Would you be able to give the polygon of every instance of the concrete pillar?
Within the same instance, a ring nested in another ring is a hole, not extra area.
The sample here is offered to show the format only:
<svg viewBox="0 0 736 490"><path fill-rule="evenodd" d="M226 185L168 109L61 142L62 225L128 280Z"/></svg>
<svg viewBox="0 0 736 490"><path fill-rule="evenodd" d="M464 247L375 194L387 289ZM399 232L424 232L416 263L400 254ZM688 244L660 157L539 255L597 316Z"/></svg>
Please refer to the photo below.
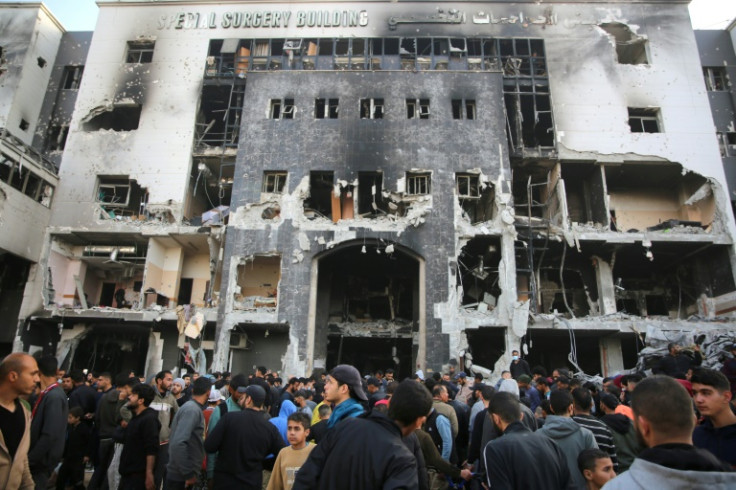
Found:
<svg viewBox="0 0 736 490"><path fill-rule="evenodd" d="M602 373L603 377L607 377L624 370L623 356L621 346L621 339L613 336L608 336L600 339L599 343L600 347Z"/></svg>
<svg viewBox="0 0 736 490"><path fill-rule="evenodd" d="M599 306L601 315L607 315L616 313L617 309L616 305L614 281L612 271L610 264L599 257L593 256L594 266L596 273L597 286L599 298Z"/></svg>

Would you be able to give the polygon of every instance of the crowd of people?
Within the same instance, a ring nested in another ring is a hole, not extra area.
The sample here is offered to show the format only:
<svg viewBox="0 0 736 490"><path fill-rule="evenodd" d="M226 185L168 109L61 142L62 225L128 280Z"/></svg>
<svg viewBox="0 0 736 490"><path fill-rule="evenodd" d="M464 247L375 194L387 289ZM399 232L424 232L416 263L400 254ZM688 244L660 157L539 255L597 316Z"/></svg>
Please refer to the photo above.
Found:
<svg viewBox="0 0 736 490"><path fill-rule="evenodd" d="M56 358L13 353L0 362L0 488L7 489L224 489L447 489L451 488L534 489L645 489L736 488L736 412L733 389L736 345L721 372L699 367L699 358L683 356L674 344L654 375L635 373L603 379L600 385L574 377L567 368L554 369L549 377L543 367L532 367L514 350L509 368L495 381L457 371L417 373L399 383L391 369L363 374L346 363L307 378L283 379L261 366L251 374L193 373L177 378L165 369L146 381L129 372L117 375L59 371Z"/></svg>

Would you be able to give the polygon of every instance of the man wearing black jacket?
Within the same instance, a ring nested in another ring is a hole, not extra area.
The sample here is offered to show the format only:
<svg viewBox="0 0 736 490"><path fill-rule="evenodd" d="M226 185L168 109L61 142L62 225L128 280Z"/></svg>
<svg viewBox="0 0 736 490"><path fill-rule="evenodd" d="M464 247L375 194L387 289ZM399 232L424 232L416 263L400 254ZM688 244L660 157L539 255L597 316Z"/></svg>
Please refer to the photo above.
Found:
<svg viewBox="0 0 736 490"><path fill-rule="evenodd" d="M125 403L124 399L120 400L120 389L111 387L103 393L98 402L95 414L95 425L99 441L98 454L98 463L87 488L93 490L100 489L104 490L108 489L107 470L113 457L114 447L113 435L121 420L120 410ZM115 380L117 388L125 385L128 379L128 373L118 375ZM100 379L109 379L109 374L105 373L100 375Z"/></svg>
<svg viewBox="0 0 736 490"><path fill-rule="evenodd" d="M571 476L564 454L552 440L543 435L531 431L520 422L522 415L519 399L511 393L502 392L494 395L489 402L488 411L497 430L502 436L489 442L483 452L484 463L488 485L495 490L518 489L558 490L575 488L575 483Z"/></svg>
<svg viewBox="0 0 736 490"><path fill-rule="evenodd" d="M120 459L118 470L121 476L118 490L154 490L154 471L156 456L159 450L159 438L160 424L157 412L149 407L155 396L155 392L152 386L144 384L139 384L132 387L127 406L134 415L128 424L125 433L124 444Z"/></svg>
<svg viewBox="0 0 736 490"><path fill-rule="evenodd" d="M258 385L249 385L244 392L244 410L237 412L227 412L207 436L204 446L208 453L218 453L214 471L214 488L222 490L237 489L260 490L262 486L263 461L270 454L278 454L285 444L277 428L266 420L261 412L266 396L265 390Z"/></svg>
<svg viewBox="0 0 736 490"><path fill-rule="evenodd" d="M297 474L293 489L339 489L348 488L355 490L381 488L400 488L410 490L418 488L417 465L415 457L402 440L402 436L408 436L423 423L432 406L432 400L427 388L411 380L406 380L398 386L391 399L387 416L375 411L363 416L345 418L326 434L321 443L316 446Z"/></svg>
<svg viewBox="0 0 736 490"><path fill-rule="evenodd" d="M31 428L31 444L28 456L29 466L37 489L45 490L52 471L61 459L64 451L67 422L68 406L65 391L57 384L57 360L52 356L42 357L38 362L41 392L33 405Z"/></svg>

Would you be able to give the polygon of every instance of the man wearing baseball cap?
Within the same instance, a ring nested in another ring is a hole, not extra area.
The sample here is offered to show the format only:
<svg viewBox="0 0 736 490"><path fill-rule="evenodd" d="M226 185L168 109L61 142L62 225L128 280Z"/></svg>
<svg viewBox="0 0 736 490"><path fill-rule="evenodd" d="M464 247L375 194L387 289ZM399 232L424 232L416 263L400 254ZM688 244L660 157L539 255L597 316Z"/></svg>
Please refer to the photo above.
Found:
<svg viewBox="0 0 736 490"><path fill-rule="evenodd" d="M324 389L324 400L333 405L333 410L327 424L329 430L338 424L337 423L346 418L360 416L365 410L364 406L362 402L367 402L368 399L363 388L360 374L356 368L350 365L342 364L335 367L327 376Z"/></svg>

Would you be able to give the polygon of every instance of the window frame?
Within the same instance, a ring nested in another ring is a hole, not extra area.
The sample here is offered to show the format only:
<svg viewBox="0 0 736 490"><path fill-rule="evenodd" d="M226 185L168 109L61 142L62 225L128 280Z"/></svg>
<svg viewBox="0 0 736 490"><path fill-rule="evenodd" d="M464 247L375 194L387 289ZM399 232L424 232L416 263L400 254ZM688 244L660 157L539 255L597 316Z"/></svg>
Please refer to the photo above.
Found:
<svg viewBox="0 0 736 490"><path fill-rule="evenodd" d="M155 48L155 41L147 40L137 40L135 41L127 41L127 47L125 55L125 62L129 64L144 64L152 62Z"/></svg>
<svg viewBox="0 0 736 490"><path fill-rule="evenodd" d="M287 187L288 172L284 171L264 171L261 190L262 193L271 194L284 194ZM270 187L273 190L269 190Z"/></svg>
<svg viewBox="0 0 736 490"><path fill-rule="evenodd" d="M431 172L406 172L406 181L405 194L408 196L414 196L431 195Z"/></svg>
<svg viewBox="0 0 736 490"><path fill-rule="evenodd" d="M632 134L636 133L639 134L655 134L664 132L661 119L661 112L660 108L644 108L628 107L628 123ZM647 129L647 124L652 122L656 123L656 130L654 131ZM635 130L634 126L631 122L639 122L640 130Z"/></svg>

